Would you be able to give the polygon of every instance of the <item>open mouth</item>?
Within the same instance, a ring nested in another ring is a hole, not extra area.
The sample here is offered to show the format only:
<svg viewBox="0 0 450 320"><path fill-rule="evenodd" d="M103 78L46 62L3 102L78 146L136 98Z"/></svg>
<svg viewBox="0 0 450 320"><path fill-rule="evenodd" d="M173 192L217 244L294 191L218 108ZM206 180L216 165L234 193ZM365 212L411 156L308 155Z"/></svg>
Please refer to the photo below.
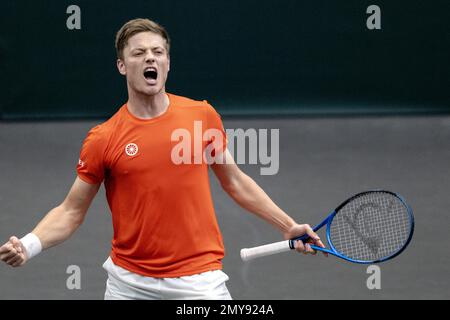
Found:
<svg viewBox="0 0 450 320"><path fill-rule="evenodd" d="M144 77L148 80L156 80L158 76L156 69L150 68L149 68L144 71Z"/></svg>

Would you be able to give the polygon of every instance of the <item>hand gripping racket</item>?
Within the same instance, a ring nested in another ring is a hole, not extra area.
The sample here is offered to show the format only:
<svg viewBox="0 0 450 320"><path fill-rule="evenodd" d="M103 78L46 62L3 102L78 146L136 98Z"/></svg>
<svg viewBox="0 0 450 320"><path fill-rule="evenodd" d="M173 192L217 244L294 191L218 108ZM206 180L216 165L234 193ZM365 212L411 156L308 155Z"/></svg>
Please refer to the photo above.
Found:
<svg viewBox="0 0 450 320"><path fill-rule="evenodd" d="M314 232L326 225L326 236L329 248L322 248L311 244L312 249L328 253L351 262L366 264L378 263L393 258L402 252L410 242L414 229L414 219L412 211L401 196L389 191L376 190L359 193L351 197L340 205L322 222L313 228ZM282 241L252 248L241 249L241 258L245 261L259 257L270 255L294 249L294 242L300 240L304 242L308 240L308 234L294 239Z"/></svg>

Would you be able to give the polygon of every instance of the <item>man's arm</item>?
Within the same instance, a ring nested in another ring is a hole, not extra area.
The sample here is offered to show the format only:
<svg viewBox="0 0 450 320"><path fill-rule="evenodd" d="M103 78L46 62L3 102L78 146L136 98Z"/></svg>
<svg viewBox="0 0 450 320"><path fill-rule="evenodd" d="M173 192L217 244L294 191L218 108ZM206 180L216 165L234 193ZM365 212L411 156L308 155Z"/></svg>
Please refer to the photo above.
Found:
<svg viewBox="0 0 450 320"><path fill-rule="evenodd" d="M31 233L39 239L43 250L49 248L63 242L69 238L82 223L92 201L99 190L100 184L88 184L77 177L71 189L65 199L60 205L53 209L42 219ZM14 267L23 265L28 259L25 248L18 238L14 236L0 248L0 260Z"/></svg>
<svg viewBox="0 0 450 320"><path fill-rule="evenodd" d="M226 150L224 164L213 163L211 167L219 181L222 187L231 197L235 202L248 211L255 214L277 228L283 235L284 239L291 239L306 234L310 236L310 242L323 248L324 246L320 239L308 224L297 224L292 218L276 205L257 183L239 169L228 150ZM308 253L316 253L311 248L309 244L304 245L300 240L296 244L296 249L301 252Z"/></svg>

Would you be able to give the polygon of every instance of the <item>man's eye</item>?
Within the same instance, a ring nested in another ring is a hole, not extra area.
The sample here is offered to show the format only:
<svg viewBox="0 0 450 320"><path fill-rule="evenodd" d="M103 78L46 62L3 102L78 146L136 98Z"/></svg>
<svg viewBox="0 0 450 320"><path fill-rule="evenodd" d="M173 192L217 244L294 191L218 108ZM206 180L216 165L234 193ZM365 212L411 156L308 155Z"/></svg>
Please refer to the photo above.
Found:
<svg viewBox="0 0 450 320"><path fill-rule="evenodd" d="M143 54L143 52L141 51L137 52L136 51L134 55L136 56L139 56Z"/></svg>

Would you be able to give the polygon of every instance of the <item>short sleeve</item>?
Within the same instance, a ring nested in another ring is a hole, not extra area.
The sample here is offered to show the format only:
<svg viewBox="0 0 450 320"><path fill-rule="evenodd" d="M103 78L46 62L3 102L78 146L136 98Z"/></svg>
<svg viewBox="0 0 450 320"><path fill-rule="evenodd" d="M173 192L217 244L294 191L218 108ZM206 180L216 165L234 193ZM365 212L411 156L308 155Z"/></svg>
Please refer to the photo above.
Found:
<svg viewBox="0 0 450 320"><path fill-rule="evenodd" d="M213 151L212 155L216 154L220 154L226 150L228 141L227 137L222 121L221 117L217 111L210 105L208 103L207 108L207 122L208 124L207 129L208 129L207 136L207 146L213 143Z"/></svg>
<svg viewBox="0 0 450 320"><path fill-rule="evenodd" d="M104 174L105 170L104 163L105 146L104 137L101 136L100 126L97 126L89 131L87 136L84 141L81 149L79 161L77 167L77 173L80 178L84 181L91 184L95 184L102 183L104 179Z"/></svg>

